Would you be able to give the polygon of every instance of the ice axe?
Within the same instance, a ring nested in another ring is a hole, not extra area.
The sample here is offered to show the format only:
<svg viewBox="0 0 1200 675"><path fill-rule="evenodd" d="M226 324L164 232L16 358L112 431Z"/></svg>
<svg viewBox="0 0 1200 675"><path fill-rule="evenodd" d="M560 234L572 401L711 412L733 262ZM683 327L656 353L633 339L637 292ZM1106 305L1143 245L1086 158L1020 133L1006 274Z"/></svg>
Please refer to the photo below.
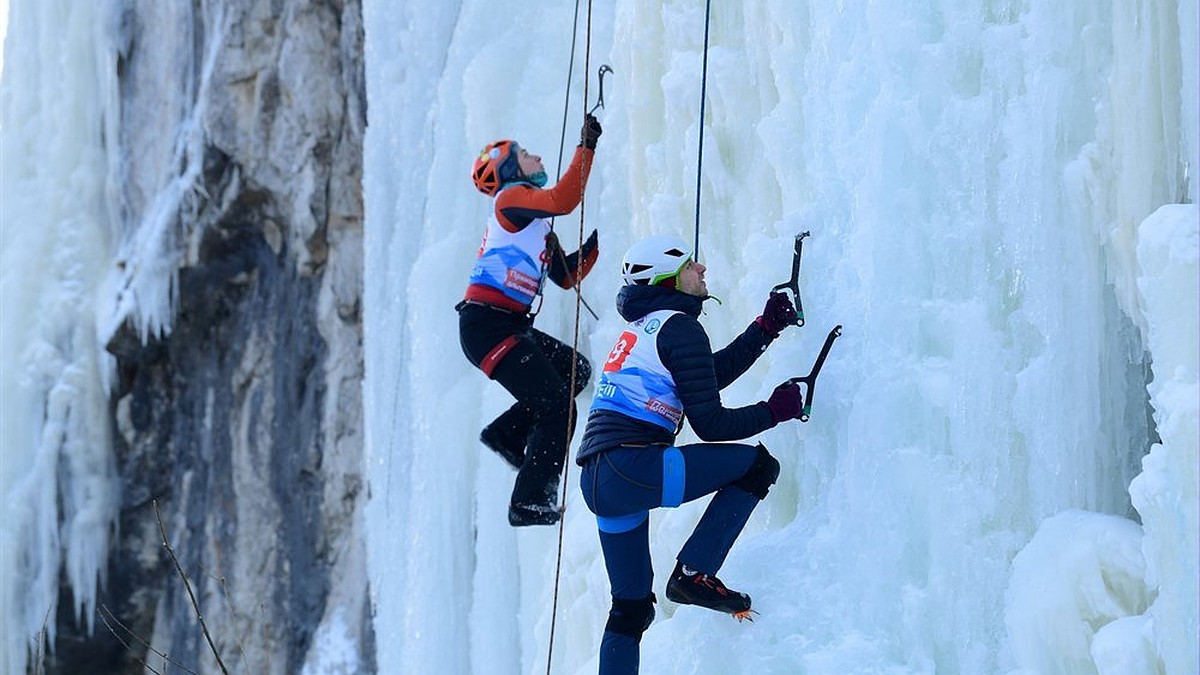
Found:
<svg viewBox="0 0 1200 675"><path fill-rule="evenodd" d="M828 334L816 360L808 375L790 378L786 383L805 386L802 411L799 417L801 422L807 422L810 418L816 380L834 342L841 335L842 325L836 325ZM803 326L805 322L799 287L799 279L803 242L811 234L808 230L797 234L794 239L794 252L790 279L772 288L772 294L788 291L792 294L797 316L794 325Z"/></svg>
<svg viewBox="0 0 1200 675"><path fill-rule="evenodd" d="M837 324L828 334L821 350L811 370L806 376L789 378L786 384L805 384L804 398L802 410L798 419L802 422L807 422L810 418L816 379L836 338L841 335L842 326Z"/></svg>
<svg viewBox="0 0 1200 675"><path fill-rule="evenodd" d="M596 110L604 107L604 91L603 86L605 73L613 73L612 68L606 64L602 64L598 70L599 86L599 95L596 103L588 113L588 115L593 114ZM583 298L580 294L579 298L581 302L594 319L600 320L597 314ZM558 250L564 266L566 263L564 255L560 246ZM577 281L576 286L579 286Z"/></svg>
<svg viewBox="0 0 1200 675"><path fill-rule="evenodd" d="M599 88L599 95L596 103L587 114L591 115L598 109L604 108L604 78L605 74L614 72L608 64L602 64L598 70Z"/></svg>
<svg viewBox="0 0 1200 675"><path fill-rule="evenodd" d="M799 279L803 240L811 235L809 231L805 231L796 235L794 241L794 252L790 279L773 287L770 291L772 295L786 291L791 291L797 315L794 325L799 326L804 326L805 322L803 308L798 283Z"/></svg>

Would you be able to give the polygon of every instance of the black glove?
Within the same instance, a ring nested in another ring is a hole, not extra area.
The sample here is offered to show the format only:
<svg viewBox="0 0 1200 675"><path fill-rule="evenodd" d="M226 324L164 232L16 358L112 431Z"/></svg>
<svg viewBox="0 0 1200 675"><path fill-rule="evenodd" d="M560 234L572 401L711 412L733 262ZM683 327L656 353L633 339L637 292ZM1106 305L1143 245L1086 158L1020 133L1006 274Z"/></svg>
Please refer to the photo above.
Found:
<svg viewBox="0 0 1200 675"><path fill-rule="evenodd" d="M589 113L585 115L585 120L581 130L581 144L590 149L595 149L597 140L602 133L602 127L596 117Z"/></svg>
<svg viewBox="0 0 1200 675"><path fill-rule="evenodd" d="M759 403L769 409L775 424L792 419L798 419L803 411L803 396L799 385L785 382L775 388L768 401Z"/></svg>
<svg viewBox="0 0 1200 675"><path fill-rule="evenodd" d="M550 256L548 273L552 281L563 288L570 288L584 278L591 270L598 256L598 232L594 229L591 234L581 245L579 250L568 255L565 254L553 232L546 235L547 252Z"/></svg>
<svg viewBox="0 0 1200 675"><path fill-rule="evenodd" d="M776 338L788 325L794 325L797 319L797 313L789 296L785 293L781 292L771 294L767 301L762 314L754 320L769 337Z"/></svg>
<svg viewBox="0 0 1200 675"><path fill-rule="evenodd" d="M593 256L593 252L597 250L598 246L598 232L594 229L590 235L580 248L580 253L585 259Z"/></svg>

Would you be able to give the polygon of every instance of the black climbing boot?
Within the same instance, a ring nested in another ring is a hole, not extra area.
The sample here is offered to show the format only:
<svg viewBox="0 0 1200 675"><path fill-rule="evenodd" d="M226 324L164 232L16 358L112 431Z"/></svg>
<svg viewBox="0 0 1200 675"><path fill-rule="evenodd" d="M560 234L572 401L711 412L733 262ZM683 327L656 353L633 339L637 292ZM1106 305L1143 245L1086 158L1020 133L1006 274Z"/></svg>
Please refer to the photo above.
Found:
<svg viewBox="0 0 1200 675"><path fill-rule="evenodd" d="M483 429L480 435L480 441L487 447L496 453L508 464L518 471L524 463L526 438L524 433L516 433L511 429L504 429L505 425L499 419Z"/></svg>
<svg viewBox="0 0 1200 675"><path fill-rule="evenodd" d="M555 504L513 504L509 505L508 517L510 525L517 527L535 525L553 525L559 522L562 513Z"/></svg>
<svg viewBox="0 0 1200 675"><path fill-rule="evenodd" d="M751 606L751 598L746 594L729 589L715 576L701 573L684 574L681 563L677 563L666 586L666 597L675 603L694 605L736 615L749 613Z"/></svg>

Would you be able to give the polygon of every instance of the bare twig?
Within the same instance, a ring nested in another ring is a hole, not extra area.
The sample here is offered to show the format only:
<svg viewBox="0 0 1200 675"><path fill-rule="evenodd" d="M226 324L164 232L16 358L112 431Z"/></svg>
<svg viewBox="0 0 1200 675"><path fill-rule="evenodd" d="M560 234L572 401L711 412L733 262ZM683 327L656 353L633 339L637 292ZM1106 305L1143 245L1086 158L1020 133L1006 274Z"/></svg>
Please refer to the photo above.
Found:
<svg viewBox="0 0 1200 675"><path fill-rule="evenodd" d="M163 675L146 661L138 657L132 646L116 630L110 622L110 619L123 629L127 633L146 647L148 651L160 656L166 661L171 661L167 655L155 649L121 623L107 607L102 605L98 613L102 621L116 640L145 668L156 675ZM195 673L178 663L171 662L190 673Z"/></svg>
<svg viewBox="0 0 1200 675"><path fill-rule="evenodd" d="M199 622L206 640L222 673L229 675L229 671L224 664L212 638L190 583L175 553L168 540L159 510L157 500L153 500L153 505L164 548L171 559L189 597L195 614Z"/></svg>
<svg viewBox="0 0 1200 675"><path fill-rule="evenodd" d="M236 611L230 598L225 576L216 576L210 575L210 577L216 580L219 584L227 607L234 620L235 634L237 638L239 650L243 663L247 660L242 633L237 628L242 622Z"/></svg>

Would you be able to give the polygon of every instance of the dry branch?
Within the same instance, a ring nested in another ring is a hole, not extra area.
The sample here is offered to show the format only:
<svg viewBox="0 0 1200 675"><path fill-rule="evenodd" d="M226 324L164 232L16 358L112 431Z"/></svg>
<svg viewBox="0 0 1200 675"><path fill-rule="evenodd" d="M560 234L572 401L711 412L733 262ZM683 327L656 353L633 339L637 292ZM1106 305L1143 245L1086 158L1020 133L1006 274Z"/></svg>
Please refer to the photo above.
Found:
<svg viewBox="0 0 1200 675"><path fill-rule="evenodd" d="M221 671L225 675L229 675L229 672L222 660L219 652L211 636L210 632L188 578L168 540L159 509L157 500L153 500L153 506L163 544L178 574L182 581L211 652L212 652Z"/></svg>

